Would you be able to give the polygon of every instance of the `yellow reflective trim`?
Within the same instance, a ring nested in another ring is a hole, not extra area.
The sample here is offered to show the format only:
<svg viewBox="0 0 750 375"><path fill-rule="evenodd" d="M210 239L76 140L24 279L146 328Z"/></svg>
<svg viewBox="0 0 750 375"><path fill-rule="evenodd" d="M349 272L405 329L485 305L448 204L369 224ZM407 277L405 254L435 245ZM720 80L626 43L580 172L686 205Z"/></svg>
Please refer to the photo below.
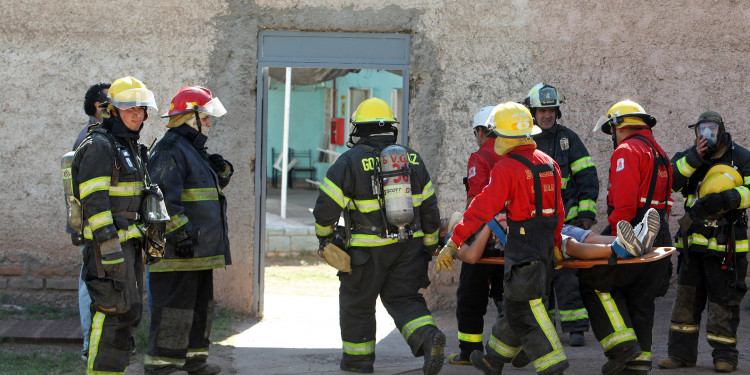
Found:
<svg viewBox="0 0 750 375"><path fill-rule="evenodd" d="M594 167L594 164L592 159L590 156L586 156L577 160L571 164L571 170L573 175L588 167Z"/></svg>
<svg viewBox="0 0 750 375"><path fill-rule="evenodd" d="M170 221L166 225L165 234L168 234L188 223L189 219L185 215L181 214L177 214L170 217Z"/></svg>
<svg viewBox="0 0 750 375"><path fill-rule="evenodd" d="M576 218L578 215L578 207L576 204L575 206L571 206L565 220L566 221Z"/></svg>
<svg viewBox="0 0 750 375"><path fill-rule="evenodd" d="M322 226L317 223L315 223L315 229L316 235L322 237L326 237L332 234L333 232L333 227L331 226Z"/></svg>
<svg viewBox="0 0 750 375"><path fill-rule="evenodd" d="M729 337L717 335L712 333L707 333L707 340L709 341L718 342L720 343L732 345L737 343L737 338L733 337Z"/></svg>
<svg viewBox="0 0 750 375"><path fill-rule="evenodd" d="M124 263L125 259L123 258L119 258L117 259L108 261L103 259L101 263L104 265L110 265L115 264Z"/></svg>
<svg viewBox="0 0 750 375"><path fill-rule="evenodd" d="M380 201L377 199L373 199L371 200L352 200L354 206L359 212L366 213L372 212L380 209ZM349 207L352 208L352 204L349 204Z"/></svg>
<svg viewBox="0 0 750 375"><path fill-rule="evenodd" d="M569 310L560 310L561 321L573 321L577 320L588 319L588 314L585 308Z"/></svg>
<svg viewBox="0 0 750 375"><path fill-rule="evenodd" d="M600 343L605 353L617 345L624 342L629 341L637 341L637 338L632 328L614 332L600 341Z"/></svg>
<svg viewBox="0 0 750 375"><path fill-rule="evenodd" d="M566 189L568 181L571 179L571 176L568 176L561 178L561 190L562 190Z"/></svg>
<svg viewBox="0 0 750 375"><path fill-rule="evenodd" d="M345 197L341 189L337 186L330 180L326 176L320 186L320 190L324 192L342 208L342 209L346 207L349 201L349 198Z"/></svg>
<svg viewBox="0 0 750 375"><path fill-rule="evenodd" d="M695 195L689 194L686 200L686 206L688 207L692 207L696 200L697 200Z"/></svg>
<svg viewBox="0 0 750 375"><path fill-rule="evenodd" d="M183 190L181 198L183 202L190 202L212 200L219 200L219 191L215 188L196 188L194 189L185 189Z"/></svg>
<svg viewBox="0 0 750 375"><path fill-rule="evenodd" d="M390 238L382 238L376 235L353 234L350 242L350 246L367 247L372 247L383 246L395 243L398 243L396 238L388 239Z"/></svg>
<svg viewBox="0 0 750 375"><path fill-rule="evenodd" d="M670 326L670 330L672 331L684 333L698 333L699 331L699 325L681 324L675 323L671 323Z"/></svg>
<svg viewBox="0 0 750 375"><path fill-rule="evenodd" d="M642 351L640 355L634 359L632 360L635 361L652 361L652 354L653 353L649 352Z"/></svg>
<svg viewBox="0 0 750 375"><path fill-rule="evenodd" d="M401 330L401 333L407 342L412 333L418 329L424 326L431 325L437 327L432 316L430 315L426 315L417 318L405 324Z"/></svg>
<svg viewBox="0 0 750 375"><path fill-rule="evenodd" d="M84 198L90 194L97 191L102 191L109 190L111 181L111 176L105 177L99 177L88 180L79 184L79 191L80 199Z"/></svg>
<svg viewBox="0 0 750 375"><path fill-rule="evenodd" d="M681 175L688 178L692 176L696 169L689 165L687 161L687 156L685 156L681 158L675 163L677 168Z"/></svg>
<svg viewBox="0 0 750 375"><path fill-rule="evenodd" d="M500 355L506 358L511 359L521 350L521 347L515 347L508 345L497 339L494 335L490 335L490 337L488 340L487 345Z"/></svg>
<svg viewBox="0 0 750 375"><path fill-rule="evenodd" d="M190 359L197 358L208 357L209 353L209 352L208 348L189 348L186 357Z"/></svg>
<svg viewBox="0 0 750 375"><path fill-rule="evenodd" d="M134 182L120 182L115 186L110 186L109 191L109 196L138 196L142 195L145 186L142 181L138 181Z"/></svg>
<svg viewBox="0 0 750 375"><path fill-rule="evenodd" d="M185 363L185 358L174 358L162 357L146 355L144 358L144 367L154 367L175 366L182 367Z"/></svg>
<svg viewBox="0 0 750 375"><path fill-rule="evenodd" d="M427 234L422 233L424 237L423 240L423 244L426 246L431 246L437 244L439 240L439 227L435 232ZM417 237L416 233L413 237Z"/></svg>
<svg viewBox="0 0 750 375"><path fill-rule="evenodd" d="M98 353L99 346L101 341L101 337L103 328L103 324L106 316L97 310L92 318L92 323L90 337L90 341L88 357L87 368L87 372L93 372L93 365Z"/></svg>
<svg viewBox="0 0 750 375"><path fill-rule="evenodd" d="M127 230L118 230L118 235L120 244L128 240L136 238L142 238L144 233L145 229L135 224L131 224Z"/></svg>
<svg viewBox="0 0 750 375"><path fill-rule="evenodd" d="M434 189L431 181L429 181L425 186L422 191L421 193L422 199L422 201L425 201L434 195Z"/></svg>
<svg viewBox="0 0 750 375"><path fill-rule="evenodd" d="M413 207L420 207L423 201L422 194L413 194L412 197L412 201Z"/></svg>
<svg viewBox="0 0 750 375"><path fill-rule="evenodd" d="M170 259L163 259L156 263L148 266L149 272L162 272L185 271L192 271L205 270L226 267L224 255L210 256L212 257L194 258Z"/></svg>
<svg viewBox="0 0 750 375"><path fill-rule="evenodd" d="M743 178L743 183L744 181L743 185L750 185L750 176L746 176L744 177Z"/></svg>
<svg viewBox="0 0 750 375"><path fill-rule="evenodd" d="M342 349L344 353L351 355L367 355L375 352L375 340L362 343L355 343L343 341L342 344Z"/></svg>
<svg viewBox="0 0 750 375"><path fill-rule="evenodd" d="M461 332L459 330L458 334L458 338L460 341L477 343L481 343L483 342L483 338L481 333L477 334L473 334Z"/></svg>
<svg viewBox="0 0 750 375"><path fill-rule="evenodd" d="M587 211L591 212L596 213L596 202L593 200L583 200L579 201L579 212Z"/></svg>
<svg viewBox="0 0 750 375"><path fill-rule="evenodd" d="M606 293L595 290L595 291L601 302L606 312L614 331L622 331L628 329L623 319L615 302L610 293Z"/></svg>
<svg viewBox="0 0 750 375"><path fill-rule="evenodd" d="M749 207L750 207L750 190L745 186L741 186L734 188L740 194L741 198L741 202L739 208L740 209L745 209Z"/></svg>
<svg viewBox="0 0 750 375"><path fill-rule="evenodd" d="M111 211L107 210L91 216L88 220L89 225L92 231L96 230L105 226L113 224L113 218L111 214Z"/></svg>

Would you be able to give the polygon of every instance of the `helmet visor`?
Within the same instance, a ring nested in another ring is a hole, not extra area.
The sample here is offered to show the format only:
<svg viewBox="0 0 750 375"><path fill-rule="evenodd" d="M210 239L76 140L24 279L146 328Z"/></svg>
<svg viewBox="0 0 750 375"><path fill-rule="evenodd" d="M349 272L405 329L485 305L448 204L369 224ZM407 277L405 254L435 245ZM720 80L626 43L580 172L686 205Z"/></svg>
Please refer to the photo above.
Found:
<svg viewBox="0 0 750 375"><path fill-rule="evenodd" d="M220 117L227 113L226 109L224 107L219 99L215 97L208 102L203 106L198 109L199 112L202 112L215 117Z"/></svg>
<svg viewBox="0 0 750 375"><path fill-rule="evenodd" d="M719 124L712 122L703 122L698 125L698 135L706 139L716 145L718 139L718 135L720 128Z"/></svg>
<svg viewBox="0 0 750 375"><path fill-rule="evenodd" d="M546 86L539 90L538 94L539 98L540 106L545 107L559 106L560 102L558 96L557 91L554 87Z"/></svg>
<svg viewBox="0 0 750 375"><path fill-rule="evenodd" d="M153 108L154 110L158 110L153 93L150 90L142 88L135 88L133 89L129 89L117 94L111 100L111 104L118 108L118 109L125 110L135 107L140 107L144 106Z"/></svg>

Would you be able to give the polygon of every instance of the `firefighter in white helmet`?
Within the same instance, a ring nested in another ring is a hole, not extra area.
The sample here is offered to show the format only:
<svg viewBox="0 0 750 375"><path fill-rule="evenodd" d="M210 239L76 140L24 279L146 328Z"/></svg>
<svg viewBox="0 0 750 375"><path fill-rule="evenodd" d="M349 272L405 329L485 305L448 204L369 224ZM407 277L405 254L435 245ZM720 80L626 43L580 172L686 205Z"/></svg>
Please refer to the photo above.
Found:
<svg viewBox="0 0 750 375"><path fill-rule="evenodd" d="M505 363L510 363L522 349L532 361L538 374L561 374L569 365L562 346L545 309L545 299L548 294L554 265L553 249L560 246L564 212L560 191L561 185L560 169L552 158L536 149L532 136L540 132L527 108L518 103L508 102L495 107L488 125L498 136L495 146L495 153L505 156L493 167L489 184L471 203L465 212L462 221L454 228L452 237L442 249L438 258L437 269L453 269L453 258L460 246L484 224L490 221L503 207L507 209L508 229L505 253L504 316L496 322L483 352L479 350L473 352L470 357L472 364L487 374L500 374Z"/></svg>
<svg viewBox="0 0 750 375"><path fill-rule="evenodd" d="M417 152L404 146L395 145L398 132L395 119L388 104L380 98L370 98L361 103L352 116L353 129L348 145L352 148L341 155L329 169L323 182L313 211L316 233L321 242L321 249L327 251L332 246L348 253L347 261L351 264L338 264L340 284L339 312L343 354L339 367L344 371L370 373L374 371L376 334L375 301L380 297L414 356L424 356L423 373L436 375L442 367L444 360L445 335L439 330L419 290L429 285L427 266L438 243L440 217L434 189L424 162ZM343 210L345 227L336 227Z"/></svg>
<svg viewBox="0 0 750 375"><path fill-rule="evenodd" d="M740 320L740 304L747 290L746 284L748 240L746 208L750 207L750 151L733 142L730 133L726 132L722 117L716 111L706 111L700 115L697 122L689 127L694 129L695 145L675 155L672 159L674 181L673 190L682 194L687 215L682 219L676 245L681 250L679 258L677 292L672 312L667 357L657 362L658 366L666 369L695 366L702 311L707 310L706 337L712 349L713 362L716 372L733 372L738 365L737 330Z"/></svg>

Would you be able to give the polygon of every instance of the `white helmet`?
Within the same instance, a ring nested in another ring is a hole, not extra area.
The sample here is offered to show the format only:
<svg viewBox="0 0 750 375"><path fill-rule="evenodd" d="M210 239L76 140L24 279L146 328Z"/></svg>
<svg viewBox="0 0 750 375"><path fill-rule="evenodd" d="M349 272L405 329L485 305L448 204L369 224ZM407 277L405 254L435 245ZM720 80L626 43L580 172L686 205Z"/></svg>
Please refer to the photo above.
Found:
<svg viewBox="0 0 750 375"><path fill-rule="evenodd" d="M496 106L486 106L481 109L475 114L473 124L473 128L480 126L488 127L488 121L493 110Z"/></svg>

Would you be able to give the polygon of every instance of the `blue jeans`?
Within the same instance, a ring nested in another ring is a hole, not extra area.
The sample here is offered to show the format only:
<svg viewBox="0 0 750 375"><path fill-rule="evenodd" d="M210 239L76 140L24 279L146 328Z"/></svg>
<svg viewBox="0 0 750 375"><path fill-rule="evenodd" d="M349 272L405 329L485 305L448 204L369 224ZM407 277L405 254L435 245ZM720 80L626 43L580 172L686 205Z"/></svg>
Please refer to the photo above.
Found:
<svg viewBox="0 0 750 375"><path fill-rule="evenodd" d="M90 309L91 301L86 285L82 278L84 270L82 266L80 277L78 281L78 293L79 311L81 326L83 337L83 352L88 352L89 342L92 322L92 318ZM81 247L81 252L83 252L84 247Z"/></svg>

